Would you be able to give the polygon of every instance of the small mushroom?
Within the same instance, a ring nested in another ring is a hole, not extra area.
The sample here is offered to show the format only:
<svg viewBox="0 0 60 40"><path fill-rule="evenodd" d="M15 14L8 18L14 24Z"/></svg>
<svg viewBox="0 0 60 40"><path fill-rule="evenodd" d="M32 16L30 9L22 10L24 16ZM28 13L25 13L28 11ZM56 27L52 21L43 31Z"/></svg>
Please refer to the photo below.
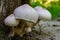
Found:
<svg viewBox="0 0 60 40"><path fill-rule="evenodd" d="M27 31L25 32L31 32L31 27L27 27L25 30Z"/></svg>
<svg viewBox="0 0 60 40"><path fill-rule="evenodd" d="M18 21L12 13L11 16L10 14L7 18L6 17L4 21L5 25L7 25L11 27L12 25L13 27L18 25L19 23L19 19Z"/></svg>
<svg viewBox="0 0 60 40"><path fill-rule="evenodd" d="M52 15L51 14L49 11L44 8L40 7L42 6L39 6L35 7L35 9L37 12L39 16L39 19L47 20L51 20Z"/></svg>
<svg viewBox="0 0 60 40"><path fill-rule="evenodd" d="M27 4L23 4L25 5L22 5L18 7L14 10L14 14L16 18L17 19L22 20L20 22L21 26L20 24L18 28L17 26L16 33L19 35L24 34L21 32L25 31L23 32L31 32L31 29L35 23L36 23L38 19L38 15L36 11L37 10L33 10L35 9L33 8ZM24 25L24 26L23 27L23 25ZM18 31L18 29L19 29L19 30ZM19 32L20 32L20 33L19 34Z"/></svg>
<svg viewBox="0 0 60 40"><path fill-rule="evenodd" d="M49 11L44 8L40 7L42 6L38 6L34 8L36 10L39 17L38 19L40 19L38 22L41 20L45 20L46 21L51 20L52 15L51 14ZM44 32L46 31L42 29L41 31L45 31ZM50 30L49 29L49 31L50 31ZM47 32L48 32L48 31L47 30Z"/></svg>
<svg viewBox="0 0 60 40"><path fill-rule="evenodd" d="M12 36L10 37L14 36L14 27L18 25L19 23L19 19L18 21L12 13L11 15L7 16L9 17L6 17L4 21L5 25L9 25L7 26L11 27L9 37Z"/></svg>

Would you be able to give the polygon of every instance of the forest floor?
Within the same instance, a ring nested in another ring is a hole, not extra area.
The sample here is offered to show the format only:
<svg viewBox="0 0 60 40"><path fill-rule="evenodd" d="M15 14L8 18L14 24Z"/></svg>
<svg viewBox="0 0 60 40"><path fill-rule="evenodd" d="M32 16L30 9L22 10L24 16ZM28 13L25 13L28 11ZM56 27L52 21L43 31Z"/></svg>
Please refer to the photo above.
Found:
<svg viewBox="0 0 60 40"><path fill-rule="evenodd" d="M36 30L32 30L32 32L24 34L23 37L19 37L18 35L16 35L11 39L8 37L8 33L7 34L6 33L2 31L2 29L0 29L0 40L59 40L60 39L60 34L59 33L60 33L60 22L59 21L50 21L50 22L44 22L43 20L41 24L42 24L42 26L44 26L45 27L44 30L43 30L42 31L40 30L39 31L37 30L38 28ZM51 28L54 29L55 31L57 31L57 34L56 34L56 32L51 34L50 34L51 31L54 32L54 31L52 31L52 30L50 31L50 29L51 27L48 28L47 25L49 26L54 26ZM45 32L48 32L48 33L45 33ZM56 34L55 36L54 34ZM51 25L54 24L54 25ZM46 24L48 24L46 25ZM47 31L47 30L49 30ZM44 32L44 31L46 31ZM49 32L48 31L49 31ZM58 34L58 35L57 34Z"/></svg>

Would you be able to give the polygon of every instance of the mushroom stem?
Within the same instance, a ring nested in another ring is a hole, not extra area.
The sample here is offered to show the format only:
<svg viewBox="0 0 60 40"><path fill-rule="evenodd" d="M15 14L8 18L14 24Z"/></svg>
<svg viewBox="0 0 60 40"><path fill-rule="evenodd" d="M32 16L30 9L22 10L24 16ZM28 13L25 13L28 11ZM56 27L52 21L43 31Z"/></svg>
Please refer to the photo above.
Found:
<svg viewBox="0 0 60 40"><path fill-rule="evenodd" d="M11 26L10 31L9 37L13 37L14 35L14 31L15 31L13 26L12 28Z"/></svg>
<svg viewBox="0 0 60 40"><path fill-rule="evenodd" d="M24 25L17 27L16 32L16 34L20 36L22 33Z"/></svg>
<svg viewBox="0 0 60 40"><path fill-rule="evenodd" d="M40 22L41 19L37 19L39 20L36 22L36 24Z"/></svg>
<svg viewBox="0 0 60 40"><path fill-rule="evenodd" d="M34 26L39 23L41 19L36 20L38 21L32 26Z"/></svg>
<svg viewBox="0 0 60 40"><path fill-rule="evenodd" d="M20 36L20 37L23 36L24 33L23 32L25 24L25 21L20 21L20 22L16 30L16 34Z"/></svg>

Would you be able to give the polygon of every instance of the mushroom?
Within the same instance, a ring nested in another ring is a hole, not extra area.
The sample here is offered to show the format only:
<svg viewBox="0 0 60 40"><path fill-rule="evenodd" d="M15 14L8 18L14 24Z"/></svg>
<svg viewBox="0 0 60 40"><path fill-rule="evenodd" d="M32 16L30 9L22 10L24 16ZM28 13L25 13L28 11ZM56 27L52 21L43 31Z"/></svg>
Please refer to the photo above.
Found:
<svg viewBox="0 0 60 40"><path fill-rule="evenodd" d="M38 19L38 15L36 11L37 10L33 10L35 9L33 8L27 4L23 4L25 5L22 5L18 7L14 10L14 14L17 20L18 18L20 21L20 23L16 30L16 33L19 35L23 35L24 33L23 32L27 33L25 32L31 32L31 29L37 21Z"/></svg>
<svg viewBox="0 0 60 40"><path fill-rule="evenodd" d="M51 13L47 10L46 9L41 7L42 6L38 6L36 7L35 8L35 9L37 12L39 16L39 19L47 20L51 20Z"/></svg>
<svg viewBox="0 0 60 40"><path fill-rule="evenodd" d="M12 36L10 37L14 36L14 27L18 25L19 23L19 19L18 21L12 13L11 15L7 16L9 17L6 17L4 21L5 25L9 25L7 26L11 27L9 37Z"/></svg>
<svg viewBox="0 0 60 40"><path fill-rule="evenodd" d="M40 23L40 20L42 20L46 21L51 20L51 16L52 17L50 12L44 8L40 7L42 6L38 6L34 8L36 10L39 17L38 19L38 23L36 24L40 25L39 21ZM41 29L40 33L42 31ZM41 27L40 26L40 28L41 28Z"/></svg>

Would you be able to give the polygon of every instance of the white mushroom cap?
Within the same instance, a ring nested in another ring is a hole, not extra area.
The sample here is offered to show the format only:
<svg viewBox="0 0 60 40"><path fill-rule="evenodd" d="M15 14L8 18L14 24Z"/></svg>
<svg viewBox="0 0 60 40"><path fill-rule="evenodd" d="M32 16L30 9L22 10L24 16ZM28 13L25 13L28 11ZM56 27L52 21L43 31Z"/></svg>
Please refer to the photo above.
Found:
<svg viewBox="0 0 60 40"><path fill-rule="evenodd" d="M17 26L19 24L19 20L16 20L15 16L12 14L8 16L4 21L5 25L12 26Z"/></svg>
<svg viewBox="0 0 60 40"><path fill-rule="evenodd" d="M20 6L14 10L14 14L17 19L21 19L29 21L36 23L36 22L38 19L38 15L36 11L37 10L35 10L27 4L23 4L25 5Z"/></svg>
<svg viewBox="0 0 60 40"><path fill-rule="evenodd" d="M47 10L39 6L38 6L36 7L35 8L35 9L37 12L39 16L39 19L47 20L51 20L51 13Z"/></svg>

